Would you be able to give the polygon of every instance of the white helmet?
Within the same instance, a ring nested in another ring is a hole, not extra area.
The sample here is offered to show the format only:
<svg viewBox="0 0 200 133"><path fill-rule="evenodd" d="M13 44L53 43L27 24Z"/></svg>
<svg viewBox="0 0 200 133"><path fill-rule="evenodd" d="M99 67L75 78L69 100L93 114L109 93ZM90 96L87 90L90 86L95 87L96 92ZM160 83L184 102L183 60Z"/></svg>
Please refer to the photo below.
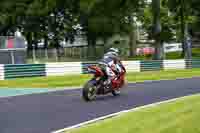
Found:
<svg viewBox="0 0 200 133"><path fill-rule="evenodd" d="M118 56L119 54L119 50L116 48L110 48L109 51L109 53L114 54L112 55Z"/></svg>

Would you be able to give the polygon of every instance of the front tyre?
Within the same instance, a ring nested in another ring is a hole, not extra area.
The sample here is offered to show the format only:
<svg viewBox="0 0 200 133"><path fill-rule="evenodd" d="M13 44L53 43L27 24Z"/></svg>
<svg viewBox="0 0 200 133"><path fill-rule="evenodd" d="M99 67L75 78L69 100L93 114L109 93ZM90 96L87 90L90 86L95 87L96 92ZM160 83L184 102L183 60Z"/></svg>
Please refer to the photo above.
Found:
<svg viewBox="0 0 200 133"><path fill-rule="evenodd" d="M120 94L120 90L119 89L117 90L112 90L113 97L114 96L119 96Z"/></svg>
<svg viewBox="0 0 200 133"><path fill-rule="evenodd" d="M95 100L97 93L97 89L96 85L94 81L89 81L84 87L82 92L82 96L85 101L91 101Z"/></svg>

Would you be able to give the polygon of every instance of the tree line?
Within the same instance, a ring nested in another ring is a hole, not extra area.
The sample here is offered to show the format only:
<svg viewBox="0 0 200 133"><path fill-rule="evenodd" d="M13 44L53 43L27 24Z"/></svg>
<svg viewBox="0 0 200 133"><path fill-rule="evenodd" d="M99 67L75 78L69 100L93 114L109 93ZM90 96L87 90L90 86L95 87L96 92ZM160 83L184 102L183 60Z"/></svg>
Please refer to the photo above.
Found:
<svg viewBox="0 0 200 133"><path fill-rule="evenodd" d="M139 21L142 23L142 27L147 31L149 38L155 40L156 53L154 59L162 59L162 45L164 41L169 41L174 39L182 42L184 50L182 56L187 55L186 39L188 32L200 29L199 28L200 18L200 0L152 0L152 2L148 0L0 0L0 36L6 36L13 35L18 28L23 34L28 42L28 50L34 49L32 44L37 44L37 40L44 39L44 48L51 46L56 48L60 47L59 42L64 39L73 42L75 37L79 32L83 32L86 36L88 45L91 56L95 55L95 50L96 40L100 38L104 41L105 44L110 37L116 34L126 35L129 37L130 57L135 55L136 42L134 37L135 21ZM35 45L36 49L37 45Z"/></svg>

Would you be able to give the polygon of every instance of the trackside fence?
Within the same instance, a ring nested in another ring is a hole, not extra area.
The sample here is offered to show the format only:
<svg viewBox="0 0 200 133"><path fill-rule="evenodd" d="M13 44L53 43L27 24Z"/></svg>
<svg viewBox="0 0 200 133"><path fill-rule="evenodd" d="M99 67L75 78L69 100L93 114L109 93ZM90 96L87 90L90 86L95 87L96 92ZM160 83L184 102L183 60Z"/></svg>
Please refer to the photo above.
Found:
<svg viewBox="0 0 200 133"><path fill-rule="evenodd" d="M61 63L56 63L36 64L22 64L12 65L0 64L0 80L18 78L30 77L49 76L73 75L76 74L87 74L88 72L87 70L88 66L97 64L97 62L65 62ZM200 68L200 60L167 60L157 61L151 60L153 61L123 61L123 63L127 70L127 72L137 72L150 71L154 71L178 69L185 69Z"/></svg>

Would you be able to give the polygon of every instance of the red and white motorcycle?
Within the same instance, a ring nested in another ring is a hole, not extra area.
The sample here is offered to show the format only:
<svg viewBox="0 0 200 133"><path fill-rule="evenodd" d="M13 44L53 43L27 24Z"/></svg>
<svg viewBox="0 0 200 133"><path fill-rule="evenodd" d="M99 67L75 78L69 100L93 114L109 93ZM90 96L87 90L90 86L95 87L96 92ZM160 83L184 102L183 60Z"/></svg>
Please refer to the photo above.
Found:
<svg viewBox="0 0 200 133"><path fill-rule="evenodd" d="M110 84L109 86L105 84L107 77L105 73L99 66L93 65L94 66L89 66L88 69L89 73L92 73L94 75L92 79L87 82L84 86L82 92L82 96L85 101L90 101L95 100L96 96L99 95L105 95L109 93L111 93L115 96L118 96L120 93L120 89L124 86L125 82L125 77L126 71L124 66L122 66L123 70L115 80L111 82L111 86Z"/></svg>

